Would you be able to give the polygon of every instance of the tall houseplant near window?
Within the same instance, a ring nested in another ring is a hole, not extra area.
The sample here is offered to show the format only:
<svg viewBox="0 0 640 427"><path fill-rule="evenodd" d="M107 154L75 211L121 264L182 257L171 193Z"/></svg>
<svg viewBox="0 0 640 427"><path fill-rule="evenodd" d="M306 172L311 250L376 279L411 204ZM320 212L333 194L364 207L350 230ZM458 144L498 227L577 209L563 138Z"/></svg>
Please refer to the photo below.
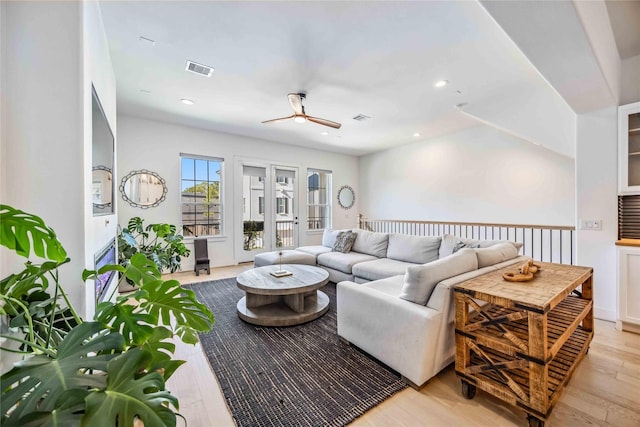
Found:
<svg viewBox="0 0 640 427"><path fill-rule="evenodd" d="M5 339L21 344L17 350L3 346L0 350L22 353L25 358L0 377L2 426L130 426L138 419L148 426L175 426L179 401L164 388L165 381L185 362L171 358L176 346L169 340L176 334L186 343L197 343L197 332L209 331L214 321L213 314L197 300L193 292L181 288L176 280L163 281L155 263L142 254L133 254L127 267L112 265L103 267L100 271L85 271L82 279L97 278L99 273L111 270L119 271L140 287L135 293L99 304L94 321L83 321L72 307L58 278L58 269L70 261L56 235L40 218L5 205L0 205L0 243L20 256L27 257L34 255L44 259L42 265L27 261L23 271L8 276L0 281L0 313L8 317L13 334L1 334Z"/></svg>
<svg viewBox="0 0 640 427"><path fill-rule="evenodd" d="M181 268L181 261L182 257L189 257L190 251L183 242L183 236L177 233L177 229L175 225L165 224L150 224L146 226L143 224L144 220L139 217L133 217L128 222L127 227L120 229L118 237L119 263L125 267L133 255L137 253L142 253L154 262L161 273L166 269L173 273L177 271Z"/></svg>

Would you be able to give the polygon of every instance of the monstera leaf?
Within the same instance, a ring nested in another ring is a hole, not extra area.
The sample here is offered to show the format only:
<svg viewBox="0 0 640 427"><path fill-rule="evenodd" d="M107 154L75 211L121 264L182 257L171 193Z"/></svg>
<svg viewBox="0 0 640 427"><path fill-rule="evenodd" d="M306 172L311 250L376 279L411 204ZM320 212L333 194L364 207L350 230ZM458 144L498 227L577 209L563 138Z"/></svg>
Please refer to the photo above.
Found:
<svg viewBox="0 0 640 427"><path fill-rule="evenodd" d="M107 370L108 377L106 389L92 392L86 397L86 412L81 425L95 427L132 426L137 417L147 426L176 426L176 417L173 411L169 408L169 404L178 407L178 400L164 389L164 380L159 372L150 372L139 377L138 371L148 365L151 355L146 351L137 348L133 348L110 361Z"/></svg>
<svg viewBox="0 0 640 427"><path fill-rule="evenodd" d="M214 317L210 310L204 305L198 301L194 293L189 290L183 289L178 281L174 280L165 281L157 280L158 281L146 283L141 290L145 294L140 306L161 321L165 325L170 325L171 316L174 316L177 327L176 331L180 337L189 335L181 333L188 328L203 332L209 331L213 325L214 321Z"/></svg>
<svg viewBox="0 0 640 427"><path fill-rule="evenodd" d="M84 415L85 403L84 399L88 393L88 390L76 389L70 389L60 395L56 401L55 408L50 412L35 411L25 416L20 419L20 427L62 427L79 426L83 415Z"/></svg>
<svg viewBox="0 0 640 427"><path fill-rule="evenodd" d="M127 345L140 345L147 341L153 333L153 327L151 326L155 321L155 317L143 312L136 312L137 307L124 303L119 303L103 302L98 305L95 319L104 324L109 326L123 335L126 341Z"/></svg>
<svg viewBox="0 0 640 427"><path fill-rule="evenodd" d="M138 253L131 256L130 262L127 266L124 274L128 279L132 280L135 284L142 285L149 282L154 282L161 278L156 263L149 259L143 253Z"/></svg>
<svg viewBox="0 0 640 427"><path fill-rule="evenodd" d="M32 249L37 256L60 262L64 261L67 255L65 250L52 229L48 227L40 217L16 209L7 205L0 205L0 243L9 249L14 250L17 254L25 257L29 257Z"/></svg>
<svg viewBox="0 0 640 427"><path fill-rule="evenodd" d="M3 392L0 406L2 411L3 425L7 422L21 425L20 418L24 415L34 411L50 412L55 409L56 399L68 389L104 388L106 380L104 373L107 369L107 364L115 355L110 353L122 351L124 343L122 336L116 333L110 333L98 322L86 322L72 329L60 344L54 357L37 355L16 363L13 369L0 377L1 388Z"/></svg>
<svg viewBox="0 0 640 427"><path fill-rule="evenodd" d="M140 347L149 352L153 356L149 363L149 369L161 371L165 381L173 374L175 370L185 363L185 361L171 359L172 355L175 350L175 345L169 340L173 335L170 330L162 326L154 327L153 335Z"/></svg>

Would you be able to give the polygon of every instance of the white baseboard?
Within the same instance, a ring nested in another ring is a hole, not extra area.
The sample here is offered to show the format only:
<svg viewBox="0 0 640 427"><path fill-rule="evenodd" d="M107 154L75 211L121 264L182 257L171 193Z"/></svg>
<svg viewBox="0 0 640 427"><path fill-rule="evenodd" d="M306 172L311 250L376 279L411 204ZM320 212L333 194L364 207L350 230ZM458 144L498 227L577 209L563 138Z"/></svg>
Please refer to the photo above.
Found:
<svg viewBox="0 0 640 427"><path fill-rule="evenodd" d="M603 320L614 322L616 321L616 313L615 311L597 307L594 307L594 317L598 319Z"/></svg>

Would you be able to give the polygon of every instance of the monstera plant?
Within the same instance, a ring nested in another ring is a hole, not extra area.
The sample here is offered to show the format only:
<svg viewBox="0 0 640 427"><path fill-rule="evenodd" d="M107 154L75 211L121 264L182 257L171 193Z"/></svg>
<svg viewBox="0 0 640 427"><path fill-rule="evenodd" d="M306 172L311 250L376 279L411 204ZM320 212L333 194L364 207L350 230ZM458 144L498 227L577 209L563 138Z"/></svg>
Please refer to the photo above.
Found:
<svg viewBox="0 0 640 427"><path fill-rule="evenodd" d="M189 256L190 251L183 242L183 236L178 233L175 225L167 224L150 224L145 226L143 218L137 217L133 217L128 222L126 228L121 228L118 236L119 264L126 266L133 255L139 253L143 254L153 261L161 272L166 269L173 273L179 270L181 265L181 258Z"/></svg>
<svg viewBox="0 0 640 427"><path fill-rule="evenodd" d="M143 254L134 254L127 266L109 265L96 272L85 270L82 280L98 279L99 275L110 270L117 270L139 286L135 293L99 304L93 321L84 321L73 308L58 276L58 269L70 261L55 233L40 217L0 204L0 243L22 257L37 256L45 260L41 265L26 261L24 270L4 278L0 283L0 312L8 321L9 331L0 335L6 339L0 350L22 354L23 358L10 370L0 377L2 426L132 426L135 422L150 426L175 426L179 401L165 389L165 381L185 362L171 358L176 346L169 340L177 335L186 343L196 343L198 332L209 331L214 322L213 314L197 300L193 292L183 289L175 280L163 281L155 263Z"/></svg>

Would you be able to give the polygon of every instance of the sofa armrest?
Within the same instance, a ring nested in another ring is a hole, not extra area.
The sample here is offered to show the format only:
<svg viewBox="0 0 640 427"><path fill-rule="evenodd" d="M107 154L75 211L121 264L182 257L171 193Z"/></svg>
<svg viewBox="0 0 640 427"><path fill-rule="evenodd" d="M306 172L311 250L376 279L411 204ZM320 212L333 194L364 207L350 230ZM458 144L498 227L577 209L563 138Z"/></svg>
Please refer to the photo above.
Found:
<svg viewBox="0 0 640 427"><path fill-rule="evenodd" d="M419 387L437 373L434 367L437 352L438 335L441 328L442 312L410 302L363 285L350 282L339 282L337 286L337 323L338 335L365 351L401 374Z"/></svg>

